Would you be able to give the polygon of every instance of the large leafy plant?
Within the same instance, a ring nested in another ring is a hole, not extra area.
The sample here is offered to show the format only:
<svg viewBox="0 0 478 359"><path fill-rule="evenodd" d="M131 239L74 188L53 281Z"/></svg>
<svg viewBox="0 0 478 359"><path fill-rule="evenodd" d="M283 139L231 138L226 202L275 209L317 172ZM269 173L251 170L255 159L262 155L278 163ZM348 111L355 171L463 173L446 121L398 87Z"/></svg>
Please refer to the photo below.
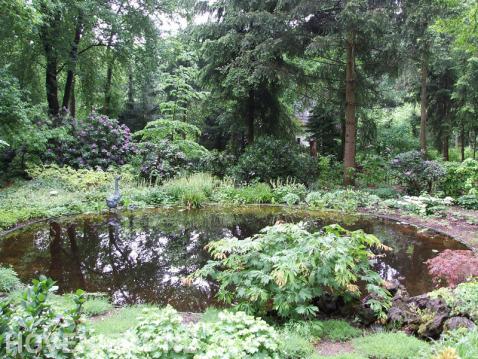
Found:
<svg viewBox="0 0 478 359"><path fill-rule="evenodd" d="M210 277L218 281L220 285L218 297L226 303L237 303L238 310L263 315L275 310L280 317L313 316L319 311L315 301L325 295L342 296L347 302L357 298L362 294L357 283L362 282L366 284L366 291L373 294L369 303L374 311L379 315L383 315L389 304L389 293L381 287L382 279L372 268L369 260L375 256L372 249L387 249L375 236L359 231L348 231L337 225L325 227L320 231L312 233L304 229L304 224L277 224L271 227L267 227L255 236L242 240L228 238L209 243L207 247L214 259L191 276L190 280L200 277Z"/></svg>
<svg viewBox="0 0 478 359"><path fill-rule="evenodd" d="M81 320L81 311L85 298L84 292L80 290L73 297L75 304L74 308L63 313L57 313L47 301L49 294L57 290L54 280L41 277L33 280L32 284L22 294L20 303L11 303L7 301L0 301L0 357L5 358L75 358L73 350L85 336L85 328Z"/></svg>

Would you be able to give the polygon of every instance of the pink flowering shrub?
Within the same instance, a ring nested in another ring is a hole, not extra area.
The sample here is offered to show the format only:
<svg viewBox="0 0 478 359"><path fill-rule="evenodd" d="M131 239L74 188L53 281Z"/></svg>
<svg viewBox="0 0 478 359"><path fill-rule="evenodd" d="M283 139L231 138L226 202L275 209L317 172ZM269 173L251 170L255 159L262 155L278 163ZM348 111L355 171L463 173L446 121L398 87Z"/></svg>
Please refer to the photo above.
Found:
<svg viewBox="0 0 478 359"><path fill-rule="evenodd" d="M426 262L430 274L437 285L447 285L455 288L460 283L465 282L469 277L478 277L478 256L470 250L451 250L447 249L434 258L430 259Z"/></svg>
<svg viewBox="0 0 478 359"><path fill-rule="evenodd" d="M55 162L61 165L66 165L76 168L94 168L98 167L105 169L112 165L121 165L125 164L130 156L136 153L137 149L133 142L130 130L126 125L122 125L116 120L100 114L93 112L85 120L77 120L73 118L65 118L63 127L58 136L49 145L46 155L47 162Z"/></svg>

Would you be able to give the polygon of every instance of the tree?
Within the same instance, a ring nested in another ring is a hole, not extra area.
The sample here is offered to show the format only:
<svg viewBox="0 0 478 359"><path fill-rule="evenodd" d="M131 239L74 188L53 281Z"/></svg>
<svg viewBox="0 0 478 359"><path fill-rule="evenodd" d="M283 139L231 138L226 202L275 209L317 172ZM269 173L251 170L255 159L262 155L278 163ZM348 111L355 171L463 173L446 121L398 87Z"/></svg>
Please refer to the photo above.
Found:
<svg viewBox="0 0 478 359"><path fill-rule="evenodd" d="M441 0L403 0L403 15L405 19L405 24L403 28L403 34L407 44L406 48L407 52L419 68L420 96L420 147L421 151L425 156L427 153L427 131L429 104L428 86L432 46L436 38L432 28L438 18L447 15L448 8L446 2Z"/></svg>

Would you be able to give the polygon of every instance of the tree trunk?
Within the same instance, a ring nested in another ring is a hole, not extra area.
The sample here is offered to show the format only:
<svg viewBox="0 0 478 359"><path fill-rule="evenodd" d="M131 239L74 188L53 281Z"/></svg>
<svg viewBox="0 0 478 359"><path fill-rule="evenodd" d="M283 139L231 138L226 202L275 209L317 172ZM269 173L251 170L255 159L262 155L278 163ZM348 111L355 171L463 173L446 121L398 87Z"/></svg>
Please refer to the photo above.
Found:
<svg viewBox="0 0 478 359"><path fill-rule="evenodd" d="M356 117L355 88L356 90L355 58L355 51L354 36L351 32L347 37L346 46L347 61L346 66L346 100L345 123L344 163L344 185L354 185L354 177L356 150L356 132L357 128Z"/></svg>
<svg viewBox="0 0 478 359"><path fill-rule="evenodd" d="M422 61L421 68L421 110L420 133L420 145L421 151L425 156L427 153L427 135L428 109L428 96L427 91L428 69L428 65L426 56L424 56Z"/></svg>
<svg viewBox="0 0 478 359"><path fill-rule="evenodd" d="M48 111L51 117L56 118L59 116L60 104L59 106L58 95L57 68L57 59L56 55L52 54L52 50L49 44L45 46L46 66L46 81L45 81L47 101L48 103ZM58 120L54 121L58 123Z"/></svg>
<svg viewBox="0 0 478 359"><path fill-rule="evenodd" d="M254 94L253 90L250 90L248 99L247 116L246 120L247 122L247 144L249 145L253 143L254 141L254 123L255 101Z"/></svg>
<svg viewBox="0 0 478 359"><path fill-rule="evenodd" d="M443 157L444 161L449 161L449 136L448 134L444 134L443 138L442 149Z"/></svg>
<svg viewBox="0 0 478 359"><path fill-rule="evenodd" d="M462 163L465 159L465 129L463 124L461 125L460 134L460 147L461 157L461 161Z"/></svg>
<svg viewBox="0 0 478 359"><path fill-rule="evenodd" d="M74 77L72 83L70 100L69 109L70 114L73 118L76 117L76 102L75 91L75 87L76 81Z"/></svg>
<svg viewBox="0 0 478 359"><path fill-rule="evenodd" d="M444 98L443 103L443 122L441 127L442 133L442 154L444 161L449 161L449 126L449 111L448 100Z"/></svg>
<svg viewBox="0 0 478 359"><path fill-rule="evenodd" d="M472 139L473 155L473 159L476 159L477 145L477 132L475 129L472 134Z"/></svg>
<svg viewBox="0 0 478 359"><path fill-rule="evenodd" d="M44 23L40 30L39 35L43 48L46 61L45 84L47 102L49 115L54 119L54 124L59 126L59 119L58 119L60 107L58 99L58 87L57 74L58 60L56 50L54 46L54 37L59 35L54 33L57 30L59 21L60 14L57 12L51 15L51 11L46 6L41 8L43 12L50 15L52 20L48 23Z"/></svg>
<svg viewBox="0 0 478 359"><path fill-rule="evenodd" d="M70 99L72 95L73 86L76 66L78 59L78 49L83 29L83 15L80 13L78 16L77 23L75 31L75 35L73 41L70 52L70 56L68 70L65 84L64 97L63 95L62 108L64 109L68 109L70 103Z"/></svg>

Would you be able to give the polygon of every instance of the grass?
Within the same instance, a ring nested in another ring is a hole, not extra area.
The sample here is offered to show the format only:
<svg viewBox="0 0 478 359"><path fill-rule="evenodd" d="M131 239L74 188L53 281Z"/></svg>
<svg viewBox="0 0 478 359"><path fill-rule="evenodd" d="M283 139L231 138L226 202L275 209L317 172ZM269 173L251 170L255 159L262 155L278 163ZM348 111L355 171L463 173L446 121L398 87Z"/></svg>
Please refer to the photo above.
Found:
<svg viewBox="0 0 478 359"><path fill-rule="evenodd" d="M329 356L317 356L313 359L368 359L368 357L360 355L361 354L351 353L348 353L344 354L340 354Z"/></svg>
<svg viewBox="0 0 478 359"><path fill-rule="evenodd" d="M322 328L321 333L318 335L322 338L327 339L333 341L346 341L351 339L362 335L362 331L352 326L348 322L341 320L329 320L321 322Z"/></svg>
<svg viewBox="0 0 478 359"><path fill-rule="evenodd" d="M383 333L378 333L354 339L352 343L357 353L366 357L377 359L415 359L419 357L420 353L428 349L429 344L414 337L409 336L401 332L385 332Z"/></svg>
<svg viewBox="0 0 478 359"><path fill-rule="evenodd" d="M136 306L131 306L122 308L112 312L110 315L92 320L90 320L91 327L95 332L95 334L109 336L118 336L133 328L139 323L139 318L142 314L143 310L149 306L143 305L138 305Z"/></svg>
<svg viewBox="0 0 478 359"><path fill-rule="evenodd" d="M18 277L16 272L12 269L10 268L0 267L0 293L9 293L17 289L21 286L21 283Z"/></svg>

